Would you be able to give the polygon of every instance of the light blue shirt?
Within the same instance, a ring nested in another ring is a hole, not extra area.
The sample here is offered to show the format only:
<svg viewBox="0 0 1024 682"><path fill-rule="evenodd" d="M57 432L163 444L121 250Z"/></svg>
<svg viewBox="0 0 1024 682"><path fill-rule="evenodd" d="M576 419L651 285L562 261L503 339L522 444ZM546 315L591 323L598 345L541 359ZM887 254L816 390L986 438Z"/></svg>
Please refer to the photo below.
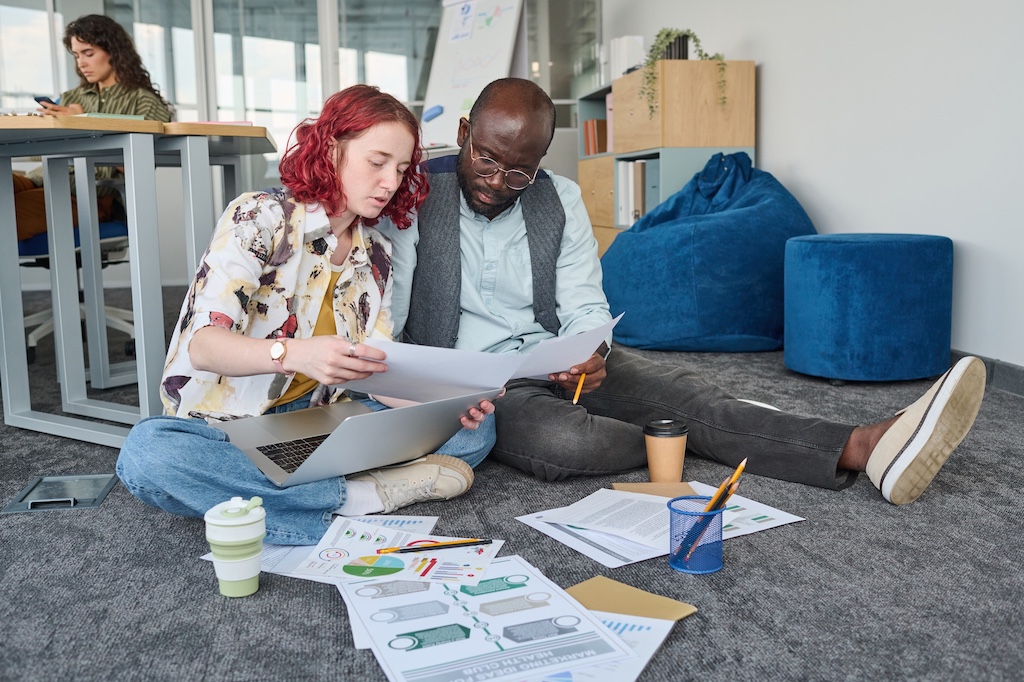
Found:
<svg viewBox="0 0 1024 682"><path fill-rule="evenodd" d="M520 201L491 221L471 211L460 191L461 260L462 267L460 328L455 348L491 352L513 352L529 350L533 345L552 336L534 319L532 271L526 230ZM556 267L556 300L561 336L574 335L603 325L611 319L603 288L597 242L577 184L568 179L552 174L552 180L565 212L566 220ZM407 318L419 234L416 220L407 230L398 230L389 220L383 219L376 225L379 231L393 241L392 259L394 270L391 311L395 330L395 339L399 338Z"/></svg>

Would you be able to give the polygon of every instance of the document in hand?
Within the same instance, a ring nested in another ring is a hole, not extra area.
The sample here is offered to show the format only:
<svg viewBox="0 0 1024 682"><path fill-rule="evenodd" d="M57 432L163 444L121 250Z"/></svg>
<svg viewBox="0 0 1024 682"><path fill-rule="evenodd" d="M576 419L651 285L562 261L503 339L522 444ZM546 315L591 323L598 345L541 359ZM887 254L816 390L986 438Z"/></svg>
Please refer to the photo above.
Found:
<svg viewBox="0 0 1024 682"><path fill-rule="evenodd" d="M548 374L564 371L587 360L607 337L622 315L600 327L573 336L557 337L540 342L528 353L495 353L449 349L368 339L364 343L386 351L388 371L374 374L366 379L347 382L345 388L366 393L423 402L459 396L499 387L516 378L546 378Z"/></svg>

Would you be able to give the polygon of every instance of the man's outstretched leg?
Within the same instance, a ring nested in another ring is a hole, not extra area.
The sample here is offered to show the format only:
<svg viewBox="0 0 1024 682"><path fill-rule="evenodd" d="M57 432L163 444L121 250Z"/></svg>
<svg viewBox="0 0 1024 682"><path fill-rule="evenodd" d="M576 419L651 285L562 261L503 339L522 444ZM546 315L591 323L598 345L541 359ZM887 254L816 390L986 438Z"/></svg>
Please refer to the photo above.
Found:
<svg viewBox="0 0 1024 682"><path fill-rule="evenodd" d="M874 425L857 427L852 433L839 459L838 467L854 471L865 471L886 500L897 505L913 502L923 493L952 452L969 432L979 410L984 394L986 375L984 363L977 357L965 357L939 379L923 396L892 419Z"/></svg>
<svg viewBox="0 0 1024 682"><path fill-rule="evenodd" d="M673 418L686 422L690 428L687 452L734 467L746 457L748 473L838 490L852 484L859 472L866 471L885 499L897 505L916 500L972 426L984 395L985 369L981 359L963 358L917 401L894 418L873 425L854 426L770 410L741 401L683 368L667 366L613 347L607 367L609 373L602 387L583 397L577 406L557 385L540 382L510 389L497 407L498 437L493 456L542 479L556 480L575 475L607 474L643 466L646 462L642 426L652 419Z"/></svg>

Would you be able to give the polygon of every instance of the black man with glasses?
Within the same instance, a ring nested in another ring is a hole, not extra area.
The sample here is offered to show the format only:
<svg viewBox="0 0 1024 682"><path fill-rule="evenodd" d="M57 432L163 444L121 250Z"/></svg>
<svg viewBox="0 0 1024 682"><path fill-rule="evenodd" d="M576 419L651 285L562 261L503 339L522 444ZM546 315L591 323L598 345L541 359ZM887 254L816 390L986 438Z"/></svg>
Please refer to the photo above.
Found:
<svg viewBox="0 0 1024 682"><path fill-rule="evenodd" d="M581 333L610 322L596 243L577 183L539 169L554 134L555 112L551 99L532 81L508 77L487 85L458 129L459 154L424 163L431 190L411 228L400 231L382 221L377 227L392 239L394 271L392 306L396 337L404 325L404 339L411 343L492 352L523 352L544 339ZM547 481L578 475L615 473L646 465L643 426L653 419L671 418L688 423L688 452L735 468L746 457L746 472L833 489L846 488L864 470L888 502L901 505L918 498L971 427L984 395L984 364L977 358L963 358L922 397L898 416L874 424L857 426L781 412L739 400L695 374L603 343L588 360L542 381L513 380L496 403L497 442L490 456ZM584 386L578 404L572 400L582 373ZM653 282L650 296L672 296ZM636 263L636 277L645 277L644 263Z"/></svg>

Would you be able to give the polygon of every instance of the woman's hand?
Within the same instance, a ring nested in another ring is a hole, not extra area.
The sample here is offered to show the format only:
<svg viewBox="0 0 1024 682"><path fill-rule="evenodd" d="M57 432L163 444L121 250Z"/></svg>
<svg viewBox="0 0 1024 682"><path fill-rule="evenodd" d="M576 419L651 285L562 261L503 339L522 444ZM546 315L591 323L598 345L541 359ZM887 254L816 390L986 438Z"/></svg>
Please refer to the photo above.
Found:
<svg viewBox="0 0 1024 682"><path fill-rule="evenodd" d="M79 104L75 103L65 106L44 102L40 102L40 108L37 110L44 115L55 116L61 116L76 115L85 113L83 107Z"/></svg>
<svg viewBox="0 0 1024 682"><path fill-rule="evenodd" d="M282 364L287 372L299 372L325 385L335 385L358 379L365 379L374 373L387 371L387 365L383 362L386 358L384 351L362 343L353 343L341 336L333 335L324 335L303 339L290 339L286 341L287 351Z"/></svg>
<svg viewBox="0 0 1024 682"><path fill-rule="evenodd" d="M361 343L353 343L343 337L335 335L323 335L307 339L285 338L279 339L285 346L285 354L281 362L285 372L299 372L328 386L368 377L375 372L387 371L387 365L382 362L386 356L383 351ZM189 345L189 357L194 368L226 376L248 376L275 373L281 370L273 361L270 354L274 339L253 338L234 333L223 326L212 324L196 331Z"/></svg>

